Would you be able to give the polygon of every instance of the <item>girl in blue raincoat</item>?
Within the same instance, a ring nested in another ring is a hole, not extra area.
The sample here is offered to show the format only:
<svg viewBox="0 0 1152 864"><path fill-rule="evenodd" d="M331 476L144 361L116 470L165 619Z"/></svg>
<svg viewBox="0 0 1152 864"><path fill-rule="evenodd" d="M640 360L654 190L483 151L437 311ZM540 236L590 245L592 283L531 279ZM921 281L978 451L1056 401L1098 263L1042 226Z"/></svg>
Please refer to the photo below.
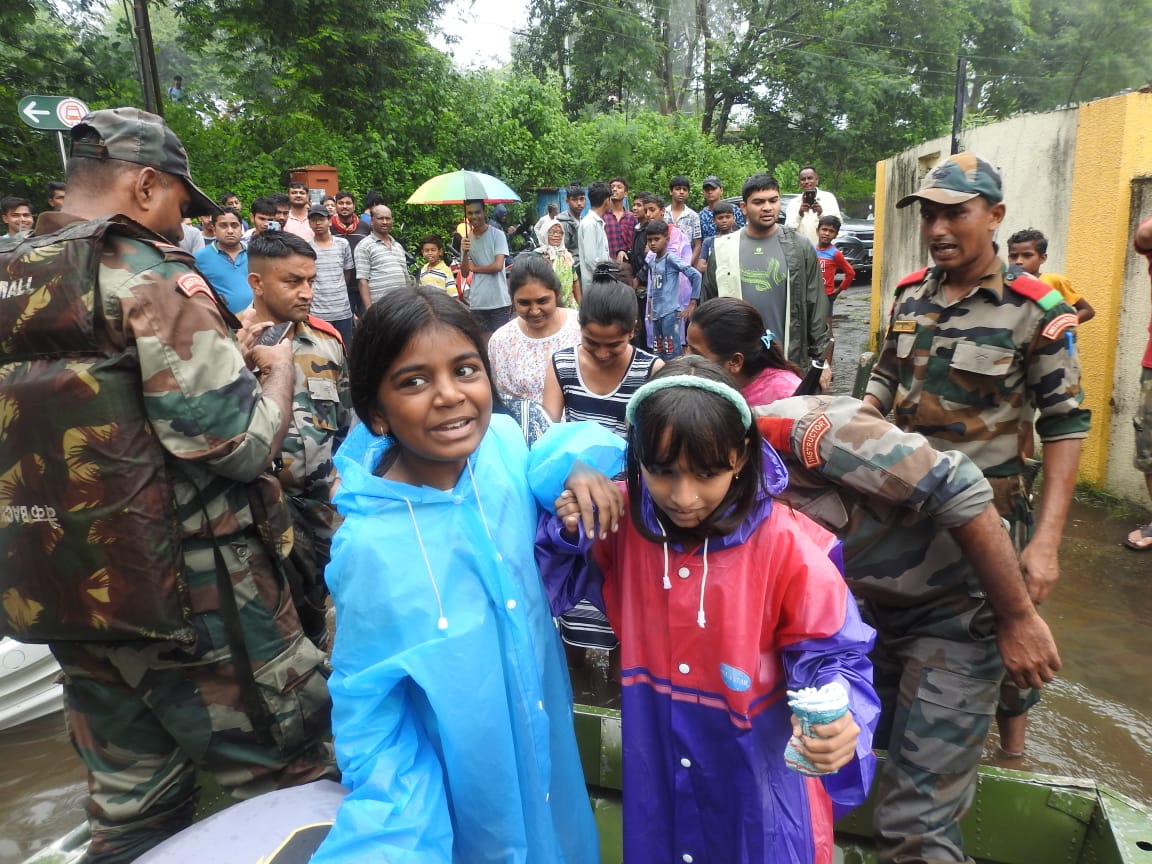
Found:
<svg viewBox="0 0 1152 864"><path fill-rule="evenodd" d="M419 289L393 291L367 311L352 349L350 375L353 406L362 420L335 457L342 481L334 500L345 520L335 536L326 577L337 611L331 682L336 753L349 793L314 861L583 863L599 861L598 842L573 731L570 687L562 650L534 560L533 543L538 510L527 476L535 471L541 501L560 493L562 483L585 504L588 523L595 503L606 526L618 520L620 499L608 480L561 453L546 465L533 465L517 424L499 412L483 340L464 307L441 292ZM571 439L586 462L588 441L610 433L572 428L552 430Z"/></svg>

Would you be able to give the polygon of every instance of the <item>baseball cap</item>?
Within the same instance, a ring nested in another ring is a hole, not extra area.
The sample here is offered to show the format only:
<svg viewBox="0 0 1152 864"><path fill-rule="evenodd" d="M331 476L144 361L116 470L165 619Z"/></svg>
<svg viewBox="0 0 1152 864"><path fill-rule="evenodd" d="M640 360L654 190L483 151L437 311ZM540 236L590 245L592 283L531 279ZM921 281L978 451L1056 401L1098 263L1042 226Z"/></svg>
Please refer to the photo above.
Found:
<svg viewBox="0 0 1152 864"><path fill-rule="evenodd" d="M78 158L111 159L147 166L177 177L183 181L191 197L191 201L183 215L187 217L219 214L220 207L200 190L191 180L187 155L179 139L159 116L131 107L96 110L85 116L71 131L71 157ZM93 132L100 138L99 142L78 139L91 137Z"/></svg>
<svg viewBox="0 0 1152 864"><path fill-rule="evenodd" d="M902 209L918 199L949 205L962 203L981 195L993 204L1000 203L1003 199L1000 175L990 163L969 152L962 152L950 156L930 171L917 191L900 199L895 206Z"/></svg>
<svg viewBox="0 0 1152 864"><path fill-rule="evenodd" d="M326 219L330 219L330 215L326 208L321 205L312 205L307 212L307 218L311 218L313 216L320 216Z"/></svg>
<svg viewBox="0 0 1152 864"><path fill-rule="evenodd" d="M713 187L718 188L724 188L719 178L714 175L709 175L703 180L702 185L703 188Z"/></svg>

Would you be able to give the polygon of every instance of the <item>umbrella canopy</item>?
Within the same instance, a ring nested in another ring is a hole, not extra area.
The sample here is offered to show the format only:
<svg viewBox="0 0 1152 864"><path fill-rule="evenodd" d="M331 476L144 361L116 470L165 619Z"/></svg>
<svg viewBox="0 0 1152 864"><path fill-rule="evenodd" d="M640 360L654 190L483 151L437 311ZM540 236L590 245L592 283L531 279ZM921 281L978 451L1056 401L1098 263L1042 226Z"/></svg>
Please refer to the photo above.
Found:
<svg viewBox="0 0 1152 864"><path fill-rule="evenodd" d="M500 203L517 202L521 200L517 194L499 179L485 173L461 170L433 177L422 184L406 201L410 204L463 204L469 200L481 200L487 203Z"/></svg>

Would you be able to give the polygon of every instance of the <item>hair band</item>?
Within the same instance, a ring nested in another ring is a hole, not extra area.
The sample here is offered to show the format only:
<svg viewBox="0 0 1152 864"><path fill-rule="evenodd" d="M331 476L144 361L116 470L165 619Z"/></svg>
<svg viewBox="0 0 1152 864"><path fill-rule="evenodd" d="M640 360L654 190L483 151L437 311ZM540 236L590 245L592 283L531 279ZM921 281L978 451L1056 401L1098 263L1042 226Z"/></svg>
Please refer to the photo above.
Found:
<svg viewBox="0 0 1152 864"><path fill-rule="evenodd" d="M626 410L626 419L629 425L633 425L635 416L641 403L647 398L657 392L675 387L689 387L707 391L730 402L737 408L746 429L750 428L752 424L751 410L744 396L735 389L724 383L693 375L672 375L650 381L638 388L629 401Z"/></svg>
<svg viewBox="0 0 1152 864"><path fill-rule="evenodd" d="M766 329L764 333L760 338L760 339L766 350L771 351L772 347L772 343L777 337L771 329Z"/></svg>

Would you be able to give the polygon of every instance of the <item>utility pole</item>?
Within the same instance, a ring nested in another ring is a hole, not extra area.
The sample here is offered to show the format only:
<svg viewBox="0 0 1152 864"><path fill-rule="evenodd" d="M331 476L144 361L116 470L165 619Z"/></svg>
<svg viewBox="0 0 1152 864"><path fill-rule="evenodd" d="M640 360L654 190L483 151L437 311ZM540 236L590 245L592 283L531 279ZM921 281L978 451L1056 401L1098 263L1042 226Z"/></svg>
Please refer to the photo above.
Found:
<svg viewBox="0 0 1152 864"><path fill-rule="evenodd" d="M156 65L154 48L146 0L133 0L134 23L133 27L139 51L141 80L145 111L160 115L163 113L160 85Z"/></svg>
<svg viewBox="0 0 1152 864"><path fill-rule="evenodd" d="M966 92L966 57L960 53L957 64L953 116L951 146L950 154L960 153L960 135L965 108Z"/></svg>

